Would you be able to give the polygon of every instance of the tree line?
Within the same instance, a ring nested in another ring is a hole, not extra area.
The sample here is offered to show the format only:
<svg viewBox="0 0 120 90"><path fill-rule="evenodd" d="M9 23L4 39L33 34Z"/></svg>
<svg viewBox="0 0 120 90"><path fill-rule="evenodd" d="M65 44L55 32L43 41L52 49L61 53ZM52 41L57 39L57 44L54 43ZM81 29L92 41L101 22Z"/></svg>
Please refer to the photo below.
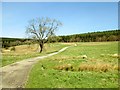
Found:
<svg viewBox="0 0 120 90"><path fill-rule="evenodd" d="M120 33L119 35L120 31L118 30L108 30L110 31L95 32L81 34L77 34L64 36L57 36L49 37L48 40L49 43L58 42L97 42L112 41L119 41L120 39ZM32 39L26 39L12 38L1 38L2 40L2 47L5 48L18 45L27 44L28 44L28 45L32 43L37 43Z"/></svg>
<svg viewBox="0 0 120 90"><path fill-rule="evenodd" d="M112 41L119 41L120 39L119 40L120 34L119 35L120 31L118 30L109 30L109 31L95 32L80 34L76 34L72 35L62 36L56 37L56 41L61 42L97 42ZM55 42L55 40L53 37L54 40L51 39L51 42Z"/></svg>
<svg viewBox="0 0 120 90"><path fill-rule="evenodd" d="M26 44L31 44L33 40L31 39L25 39L21 38L23 39L17 38L3 38L5 37L1 38L0 39L2 42L1 46L2 44L2 48L7 48L13 46L21 45Z"/></svg>

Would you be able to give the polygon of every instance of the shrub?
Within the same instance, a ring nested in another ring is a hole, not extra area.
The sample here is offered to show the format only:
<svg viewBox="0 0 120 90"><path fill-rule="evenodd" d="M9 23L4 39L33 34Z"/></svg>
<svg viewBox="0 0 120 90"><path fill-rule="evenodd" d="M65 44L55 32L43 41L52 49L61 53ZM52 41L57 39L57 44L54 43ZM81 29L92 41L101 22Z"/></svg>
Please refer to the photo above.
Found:
<svg viewBox="0 0 120 90"><path fill-rule="evenodd" d="M13 47L12 46L11 51L15 51L15 47Z"/></svg>
<svg viewBox="0 0 120 90"><path fill-rule="evenodd" d="M8 47L3 47L6 49L8 49Z"/></svg>

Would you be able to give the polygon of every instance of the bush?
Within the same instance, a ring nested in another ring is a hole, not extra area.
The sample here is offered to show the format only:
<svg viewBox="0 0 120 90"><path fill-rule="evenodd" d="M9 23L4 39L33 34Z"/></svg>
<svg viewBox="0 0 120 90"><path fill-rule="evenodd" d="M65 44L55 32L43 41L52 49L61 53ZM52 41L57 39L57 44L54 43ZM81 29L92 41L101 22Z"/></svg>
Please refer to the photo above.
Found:
<svg viewBox="0 0 120 90"><path fill-rule="evenodd" d="M8 49L8 47L3 47L6 49Z"/></svg>
<svg viewBox="0 0 120 90"><path fill-rule="evenodd" d="M13 47L12 46L11 51L15 51L15 47Z"/></svg>

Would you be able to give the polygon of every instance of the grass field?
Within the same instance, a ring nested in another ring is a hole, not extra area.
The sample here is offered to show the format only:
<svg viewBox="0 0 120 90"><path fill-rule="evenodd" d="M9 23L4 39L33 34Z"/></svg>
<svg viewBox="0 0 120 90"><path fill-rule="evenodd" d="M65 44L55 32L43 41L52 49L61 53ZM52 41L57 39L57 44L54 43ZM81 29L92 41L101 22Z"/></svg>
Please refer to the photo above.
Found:
<svg viewBox="0 0 120 90"><path fill-rule="evenodd" d="M7 50L3 48L2 51L2 64L1 65L3 66L14 63L15 62L25 59L34 57L39 56L45 55L50 53L55 52L66 46L69 46L64 44L58 43L53 43L55 44L49 43L48 43L44 45L44 49L42 53L39 53L39 45L35 44L29 45L23 45L15 46L15 51L11 51L11 48L13 47L8 48Z"/></svg>
<svg viewBox="0 0 120 90"><path fill-rule="evenodd" d="M118 46L118 42L87 42L85 43L76 43L77 45L69 48L65 51L56 55L42 60L37 63L32 69L29 77L27 82L25 86L27 88L117 88L118 86Z"/></svg>

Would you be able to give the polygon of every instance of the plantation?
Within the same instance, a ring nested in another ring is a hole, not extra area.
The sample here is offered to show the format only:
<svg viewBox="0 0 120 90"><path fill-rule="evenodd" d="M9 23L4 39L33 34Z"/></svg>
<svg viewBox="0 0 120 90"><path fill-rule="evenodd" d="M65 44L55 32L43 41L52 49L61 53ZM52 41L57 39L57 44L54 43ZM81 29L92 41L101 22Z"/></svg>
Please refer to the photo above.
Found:
<svg viewBox="0 0 120 90"><path fill-rule="evenodd" d="M118 42L86 42L84 43L76 43L74 46L74 43L62 44L60 45L72 45L68 49L61 53L56 55L49 58L44 59L35 64L31 71L27 82L26 83L25 87L28 88L118 88L118 57L119 59L118 52ZM82 57L85 56L87 57Z"/></svg>

